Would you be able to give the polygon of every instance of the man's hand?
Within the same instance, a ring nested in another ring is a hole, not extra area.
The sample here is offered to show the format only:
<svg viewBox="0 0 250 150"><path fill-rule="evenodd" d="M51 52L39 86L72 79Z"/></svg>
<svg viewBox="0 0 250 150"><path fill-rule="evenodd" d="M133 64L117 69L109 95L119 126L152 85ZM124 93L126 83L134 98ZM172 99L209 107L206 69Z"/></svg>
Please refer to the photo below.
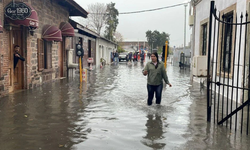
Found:
<svg viewBox="0 0 250 150"><path fill-rule="evenodd" d="M144 72L143 70L143 74L145 77L148 73L148 71L146 69Z"/></svg>
<svg viewBox="0 0 250 150"><path fill-rule="evenodd" d="M15 54L16 57L21 57L17 54Z"/></svg>
<svg viewBox="0 0 250 150"><path fill-rule="evenodd" d="M172 84L169 83L169 85L168 83L169 87L172 87Z"/></svg>

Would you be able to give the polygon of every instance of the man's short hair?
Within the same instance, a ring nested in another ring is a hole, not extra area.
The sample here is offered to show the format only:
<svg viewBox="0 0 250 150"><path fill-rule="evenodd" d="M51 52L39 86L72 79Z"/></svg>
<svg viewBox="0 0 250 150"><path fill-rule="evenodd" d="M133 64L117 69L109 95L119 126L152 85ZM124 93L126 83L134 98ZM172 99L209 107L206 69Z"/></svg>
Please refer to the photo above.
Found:
<svg viewBox="0 0 250 150"><path fill-rule="evenodd" d="M21 47L19 45L15 45L14 48L19 47Z"/></svg>

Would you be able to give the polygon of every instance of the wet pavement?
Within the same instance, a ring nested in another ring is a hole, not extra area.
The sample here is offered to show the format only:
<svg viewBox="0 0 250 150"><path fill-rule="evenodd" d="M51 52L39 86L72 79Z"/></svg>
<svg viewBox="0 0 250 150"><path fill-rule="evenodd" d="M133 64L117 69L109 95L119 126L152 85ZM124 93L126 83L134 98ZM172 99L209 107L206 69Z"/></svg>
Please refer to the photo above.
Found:
<svg viewBox="0 0 250 150"><path fill-rule="evenodd" d="M167 87L163 89L163 93L161 106L147 106L147 99L146 78L142 74L142 70L145 64L138 63L130 65L125 62L121 62L88 73L88 82L79 86L78 77L71 79L64 79L38 87L32 90L26 90L10 94L0 100L0 150L102 150L169 150L176 149L180 150L207 149L236 150L247 149L250 145L248 136L233 132L226 128L206 121L206 91L205 89L200 92L199 84L190 82L190 72L168 64L167 69L169 79L173 87L171 88Z"/></svg>

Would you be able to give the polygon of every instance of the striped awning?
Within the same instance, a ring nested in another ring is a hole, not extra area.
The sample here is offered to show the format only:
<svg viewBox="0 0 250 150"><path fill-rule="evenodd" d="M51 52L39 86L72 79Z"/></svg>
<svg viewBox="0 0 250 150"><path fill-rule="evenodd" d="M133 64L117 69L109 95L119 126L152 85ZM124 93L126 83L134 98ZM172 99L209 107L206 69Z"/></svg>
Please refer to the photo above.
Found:
<svg viewBox="0 0 250 150"><path fill-rule="evenodd" d="M62 33L62 36L71 37L72 37L76 34L74 34L74 29L71 25L70 23L66 22L61 22L60 27L59 27Z"/></svg>
<svg viewBox="0 0 250 150"><path fill-rule="evenodd" d="M62 36L61 31L58 27L50 25L45 25L43 28L42 34L42 38L47 41L62 41Z"/></svg>

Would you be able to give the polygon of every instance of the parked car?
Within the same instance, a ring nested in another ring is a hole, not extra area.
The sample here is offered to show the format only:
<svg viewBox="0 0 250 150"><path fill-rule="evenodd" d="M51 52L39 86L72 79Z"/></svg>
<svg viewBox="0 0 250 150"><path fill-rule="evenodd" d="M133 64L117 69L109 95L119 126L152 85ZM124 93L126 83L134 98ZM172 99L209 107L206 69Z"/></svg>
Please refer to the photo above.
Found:
<svg viewBox="0 0 250 150"><path fill-rule="evenodd" d="M119 56L119 61L123 61L121 60L126 61L127 61L127 53L120 53Z"/></svg>

